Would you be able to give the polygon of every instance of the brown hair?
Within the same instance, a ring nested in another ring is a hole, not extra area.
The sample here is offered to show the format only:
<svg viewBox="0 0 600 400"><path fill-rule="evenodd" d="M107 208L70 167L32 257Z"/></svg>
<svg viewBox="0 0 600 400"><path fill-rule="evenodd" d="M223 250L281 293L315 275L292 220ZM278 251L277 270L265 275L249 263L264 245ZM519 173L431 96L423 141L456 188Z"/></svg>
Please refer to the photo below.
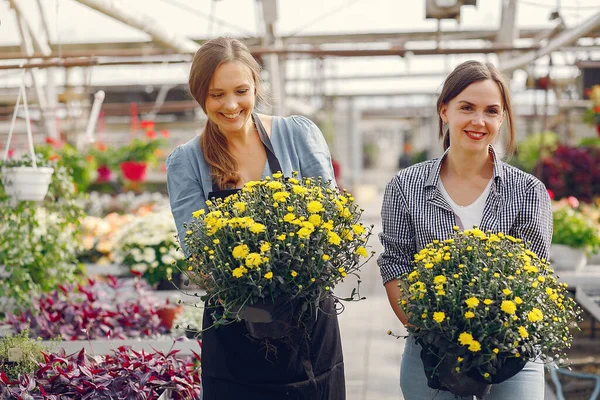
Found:
<svg viewBox="0 0 600 400"><path fill-rule="evenodd" d="M206 102L210 81L215 70L223 63L237 61L247 66L251 73L255 89L256 103L262 103L264 99L260 77L261 68L248 49L241 41L232 38L220 37L208 41L201 46L194 56L191 67L189 78L189 90L191 95L199 104L206 115ZM229 150L227 144L227 139L220 131L217 125L208 118L200 142L204 157L211 168L212 179L221 189L232 188L240 179L237 162Z"/></svg>
<svg viewBox="0 0 600 400"><path fill-rule="evenodd" d="M514 118L513 114L509 89L505 79L493 64L470 60L462 63L455 68L448 76L445 81L440 95L437 101L437 109L439 120L439 137L443 139L444 151L450 146L450 137L448 129L444 132L443 121L440 115L441 107L448 104L451 100L457 96L472 83L490 79L497 83L502 96L505 116L508 121L509 139L505 149L510 156L514 152L515 144Z"/></svg>

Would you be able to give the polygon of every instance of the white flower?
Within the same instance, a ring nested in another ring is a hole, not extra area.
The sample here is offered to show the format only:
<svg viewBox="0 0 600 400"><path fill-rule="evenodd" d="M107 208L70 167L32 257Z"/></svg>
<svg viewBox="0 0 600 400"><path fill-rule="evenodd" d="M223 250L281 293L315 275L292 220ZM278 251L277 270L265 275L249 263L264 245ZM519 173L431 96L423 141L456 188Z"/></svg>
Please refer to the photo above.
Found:
<svg viewBox="0 0 600 400"><path fill-rule="evenodd" d="M148 268L147 264L141 263L137 263L139 264L133 264L135 265L131 266L131 270L143 274Z"/></svg>
<svg viewBox="0 0 600 400"><path fill-rule="evenodd" d="M175 258L169 254L166 254L161 257L161 261L165 264L170 264L174 262L175 262Z"/></svg>

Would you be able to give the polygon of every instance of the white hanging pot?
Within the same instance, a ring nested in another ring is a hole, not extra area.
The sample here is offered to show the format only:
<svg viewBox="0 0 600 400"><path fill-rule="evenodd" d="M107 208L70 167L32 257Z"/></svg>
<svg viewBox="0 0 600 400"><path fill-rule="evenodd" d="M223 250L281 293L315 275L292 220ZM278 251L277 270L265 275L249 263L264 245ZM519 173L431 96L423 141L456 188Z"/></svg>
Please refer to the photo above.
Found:
<svg viewBox="0 0 600 400"><path fill-rule="evenodd" d="M40 201L44 199L48 191L54 169L49 167L37 167L19 166L17 167L3 167L1 170L2 178L2 183L7 195L18 201L24 200L35 201Z"/></svg>
<svg viewBox="0 0 600 400"><path fill-rule="evenodd" d="M28 109L26 93L24 82L25 70L23 70L20 88L13 114L4 155L4 162L8 162L8 155L11 141L13 134L19 106L22 98L24 108L29 152L31 159L32 166L19 166L9 167L5 166L1 168L1 180L5 190L6 194L10 196L14 202L22 200L39 201L43 200L47 193L54 169L50 167L42 167L37 165L36 156L34 150L31 127L31 122Z"/></svg>
<svg viewBox="0 0 600 400"><path fill-rule="evenodd" d="M559 244L552 243L550 249L550 267L555 270L566 271L575 271L584 267L587 262L587 257L585 251L581 249Z"/></svg>

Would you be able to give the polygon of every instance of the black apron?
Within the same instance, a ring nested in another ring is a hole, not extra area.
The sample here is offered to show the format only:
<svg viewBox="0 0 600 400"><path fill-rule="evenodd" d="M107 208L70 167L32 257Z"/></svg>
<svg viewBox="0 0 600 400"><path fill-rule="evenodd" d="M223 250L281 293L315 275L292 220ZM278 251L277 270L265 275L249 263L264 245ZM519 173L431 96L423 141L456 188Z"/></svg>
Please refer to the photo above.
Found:
<svg viewBox="0 0 600 400"><path fill-rule="evenodd" d="M243 321L208 329L213 323L211 315L215 311L222 313L222 308L206 301L203 324L202 345L202 374L203 400L345 400L345 380L341 341L337 317L333 301L330 296L321 301L317 317L310 319L303 331L299 330L284 339L265 341L252 338ZM253 113L252 115L261 140L266 150L268 163L272 173L282 170L269 138L258 116ZM225 198L240 189L221 190L213 182L213 190L207 198Z"/></svg>

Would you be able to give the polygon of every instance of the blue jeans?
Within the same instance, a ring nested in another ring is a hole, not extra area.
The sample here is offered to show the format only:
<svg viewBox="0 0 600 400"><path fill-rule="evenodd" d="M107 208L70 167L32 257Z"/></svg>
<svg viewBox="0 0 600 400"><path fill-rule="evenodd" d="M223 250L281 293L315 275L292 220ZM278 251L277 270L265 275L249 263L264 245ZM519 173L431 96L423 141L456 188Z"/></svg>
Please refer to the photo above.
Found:
<svg viewBox="0 0 600 400"><path fill-rule="evenodd" d="M440 391L429 388L420 356L421 346L416 343L413 337L409 336L406 340L405 349L401 360L400 379L400 385L405 400L453 400L457 399L472 400L472 397L458 397L446 391ZM544 365L540 363L528 362L522 371L502 383L493 385L490 393L484 400L543 400L545 384L544 377Z"/></svg>

